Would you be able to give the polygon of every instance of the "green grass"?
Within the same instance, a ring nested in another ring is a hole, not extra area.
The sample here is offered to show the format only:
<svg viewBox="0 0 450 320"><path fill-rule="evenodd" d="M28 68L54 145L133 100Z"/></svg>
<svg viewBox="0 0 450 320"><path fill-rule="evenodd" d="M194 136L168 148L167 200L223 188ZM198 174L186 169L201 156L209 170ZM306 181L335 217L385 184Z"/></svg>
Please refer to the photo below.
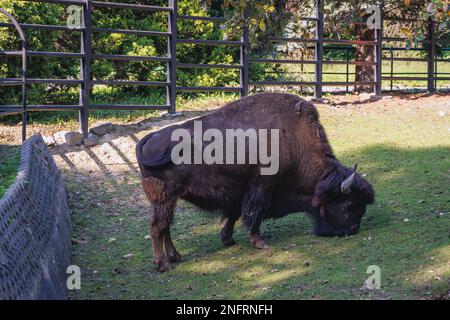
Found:
<svg viewBox="0 0 450 320"><path fill-rule="evenodd" d="M253 249L248 242L246 231L238 225L234 237L238 244L230 248L224 248L218 236L222 225L219 214L203 211L185 202L179 202L172 231L174 242L184 260L167 273L156 273L152 264L151 241L144 237L150 233L148 220L150 209L142 192L138 175L127 170L119 172L87 173L84 179L72 179L72 170L65 171L74 228L73 262L82 268L82 290L71 292L71 299L133 299L137 298L162 299L376 299L449 298L450 264L450 147L448 117L438 116L438 108L410 108L406 106L388 109L381 106L365 109L322 106L320 110L321 118L336 154L345 165L359 162L359 169L374 186L377 194L376 204L370 207L363 220L360 232L353 236L342 238L321 238L311 234L311 221L302 213L292 214L278 220L264 222L262 231L270 246L268 250L260 251ZM378 265L381 269L381 290L362 290L369 265ZM132 259L124 259L123 255L133 253Z"/></svg>
<svg viewBox="0 0 450 320"><path fill-rule="evenodd" d="M2 197L8 188L15 180L17 175L17 171L20 161L20 147L8 147L0 144L0 198Z"/></svg>

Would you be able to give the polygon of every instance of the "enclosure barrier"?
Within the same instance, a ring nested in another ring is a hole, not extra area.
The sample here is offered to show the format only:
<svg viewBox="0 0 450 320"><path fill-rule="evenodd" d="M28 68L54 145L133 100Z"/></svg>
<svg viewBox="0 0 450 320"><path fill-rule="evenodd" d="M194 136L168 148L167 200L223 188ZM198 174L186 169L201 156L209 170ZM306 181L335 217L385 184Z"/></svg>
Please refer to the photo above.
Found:
<svg viewBox="0 0 450 320"><path fill-rule="evenodd" d="M59 171L41 136L36 134L22 143L21 159L16 181L0 200L0 299L63 299L67 297L66 286L66 269L70 263L71 249L71 229L70 216L64 184Z"/></svg>
<svg viewBox="0 0 450 320"><path fill-rule="evenodd" d="M82 7L82 25L76 28L65 26L26 24L18 24L13 17L3 10L1 12L7 15L11 23L0 23L0 27L14 27L19 31L22 41L22 51L0 51L0 55L22 56L23 62L22 79L0 79L0 86L22 85L22 105L8 105L0 106L0 114L22 113L23 140L26 136L26 111L53 111L66 110L79 112L80 131L87 137L89 111L94 109L153 110L166 110L171 113L176 113L176 92L239 92L241 96L248 95L249 86L305 86L314 87L315 98L322 98L323 86L344 86L348 92L349 86L361 85L372 86L376 95L381 94L383 79L391 82L399 80L427 81L428 92L435 92L437 80L450 80L450 77L437 77L437 62L449 62L449 59L437 59L435 46L437 42L435 34L436 24L430 19L428 23L428 41L429 46L427 59L393 57L392 52L390 57L383 57L383 43L394 41L405 41L405 39L383 37L383 21L412 22L417 20L386 16L382 14L381 29L374 29L374 41L342 39L324 39L323 25L326 20L321 9L325 0L315 0L317 9L315 17L303 17L302 20L316 23L315 39L279 37L271 37L270 42L290 42L314 44L315 60L299 60L250 58L249 33L246 23L243 24L240 41L222 40L180 39L177 35L177 25L179 20L198 20L216 22L224 22L224 17L213 17L178 15L178 0L168 0L168 6L158 6L87 0L19 0L65 5L76 5ZM168 40L167 56L133 56L117 54L103 54L93 53L91 47L92 35L96 33L114 33L136 35L164 37ZM139 81L91 79L91 62L98 59L132 61L148 61L163 62L167 64L166 81ZM127 9L151 12L165 12L168 16L168 32L145 30L101 28L92 25L91 17L93 8ZM92 87L98 85L121 85L166 87L166 103L161 105L91 104L90 94ZM81 33L81 41L80 52L64 52L30 51L26 49L26 42L22 29L73 31ZM56 57L79 59L81 68L79 79L39 79L26 77L26 64L27 56ZM238 47L240 51L240 64L199 64L176 61L176 44L185 44ZM288 64L314 64L315 81L249 81L249 65L259 63ZM37 84L49 84L80 85L80 96L78 105L26 105L26 84ZM177 86L176 71L183 68L220 69L238 69L240 76L239 86L232 87L228 86L213 87L205 86ZM324 60L324 50L330 48L323 45L372 46L375 51L375 61L349 61L348 56L345 61ZM426 77L400 77L392 75L393 61L427 61L428 71ZM367 65L374 66L373 81L349 81L348 65ZM323 65L346 65L346 80L329 82L323 80ZM382 73L382 60L391 61L391 75L386 77ZM365 22L354 21L353 24L365 25ZM243 17L245 22L248 17L247 11Z"/></svg>

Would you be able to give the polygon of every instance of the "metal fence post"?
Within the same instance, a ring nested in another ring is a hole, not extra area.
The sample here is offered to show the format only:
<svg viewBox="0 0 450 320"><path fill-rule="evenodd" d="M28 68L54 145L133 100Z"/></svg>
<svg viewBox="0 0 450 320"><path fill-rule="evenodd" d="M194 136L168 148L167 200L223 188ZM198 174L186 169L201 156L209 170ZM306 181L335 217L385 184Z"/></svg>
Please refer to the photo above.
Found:
<svg viewBox="0 0 450 320"><path fill-rule="evenodd" d="M321 99L322 97L323 62L323 17L324 19L323 8L324 0L316 0L317 19L316 34L316 39L317 41L315 47L315 62L316 60L315 69L315 83L316 81L314 93L316 99Z"/></svg>
<svg viewBox="0 0 450 320"><path fill-rule="evenodd" d="M349 51L347 47L345 49L346 64L347 62L346 67L346 81L348 84L349 80ZM346 93L350 92L349 91L349 87L347 83L346 88Z"/></svg>
<svg viewBox="0 0 450 320"><path fill-rule="evenodd" d="M249 76L249 65L248 56L250 48L249 43L249 33L247 21L248 15L248 9L245 7L243 17L243 26L241 40L244 43L240 47L240 63L242 67L240 70L240 84L241 88L240 93L240 97L248 96Z"/></svg>
<svg viewBox="0 0 450 320"><path fill-rule="evenodd" d="M383 27L383 12L384 2L379 0L378 7L379 5L380 15L379 28L375 28L375 39L376 43L375 50L375 64L376 62L374 73L374 78L376 83L374 87L374 94L378 96L381 95L382 89L382 49Z"/></svg>
<svg viewBox="0 0 450 320"><path fill-rule="evenodd" d="M167 81L170 83L167 87L166 102L169 107L169 113L176 113L176 69L177 71L176 62L176 48L177 32L178 8L178 4L177 0L169 0L169 6L173 10L169 13L168 22L168 32L172 34L170 36L168 39L168 48L167 53L170 60L167 63Z"/></svg>
<svg viewBox="0 0 450 320"><path fill-rule="evenodd" d="M428 58L427 56L428 61L427 72L428 92L430 93L434 93L435 91L434 80L434 61L436 52L435 47L435 40L436 42L435 35L435 24L431 17L430 19L429 17L428 24L428 45L429 43L428 50Z"/></svg>
<svg viewBox="0 0 450 320"><path fill-rule="evenodd" d="M392 79L394 71L393 60L393 58L394 56L392 47L390 47L390 59L391 57L390 66L390 91L393 91L393 79Z"/></svg>
<svg viewBox="0 0 450 320"><path fill-rule="evenodd" d="M81 109L79 113L80 130L85 138L87 137L88 133L88 124L89 108L90 90L91 86L90 79L91 50L91 19L92 9L91 5L90 0L86 0L83 9L83 31L81 35L81 48L80 52L83 56L80 62L80 77L83 82L80 86L80 101Z"/></svg>
<svg viewBox="0 0 450 320"><path fill-rule="evenodd" d="M21 90L22 92L22 141L26 140L27 115L27 43L24 35L22 30L20 30L22 39L22 80L23 82Z"/></svg>

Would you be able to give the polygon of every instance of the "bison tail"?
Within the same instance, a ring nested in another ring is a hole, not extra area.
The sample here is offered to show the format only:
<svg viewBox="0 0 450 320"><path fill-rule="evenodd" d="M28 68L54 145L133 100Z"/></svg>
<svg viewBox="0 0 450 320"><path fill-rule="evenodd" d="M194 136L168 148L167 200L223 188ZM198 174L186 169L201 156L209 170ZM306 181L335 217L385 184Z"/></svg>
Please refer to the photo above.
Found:
<svg viewBox="0 0 450 320"><path fill-rule="evenodd" d="M269 210L271 203L271 196L272 194L269 188L268 188L263 185L253 184L245 196L242 207L242 220L245 226L251 230L259 227L264 217L265 213Z"/></svg>
<svg viewBox="0 0 450 320"><path fill-rule="evenodd" d="M145 137L141 140L140 140L136 146L136 156L140 169L143 174L144 169L162 169L172 164L171 155L171 151L170 144L167 144L165 140L164 142L159 141L158 137L151 134Z"/></svg>

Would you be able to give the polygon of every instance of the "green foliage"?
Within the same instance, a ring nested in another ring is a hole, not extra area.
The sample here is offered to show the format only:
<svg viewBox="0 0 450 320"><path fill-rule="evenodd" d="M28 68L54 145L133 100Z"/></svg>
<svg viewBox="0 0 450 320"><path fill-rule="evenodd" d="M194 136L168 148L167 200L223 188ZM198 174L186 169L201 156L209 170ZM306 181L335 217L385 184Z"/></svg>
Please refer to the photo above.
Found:
<svg viewBox="0 0 450 320"><path fill-rule="evenodd" d="M1 146L0 149L0 199L11 184L14 182L17 175L17 169L19 165L20 159L20 148L16 147L13 147L12 150L5 150L11 147Z"/></svg>
<svg viewBox="0 0 450 320"><path fill-rule="evenodd" d="M92 52L102 54L118 54L136 56L167 56L167 37L145 36L118 34L92 33ZM102 60L92 60L91 79L113 80L166 81L166 64L157 62L120 61ZM93 12L92 25L101 28L111 28L162 31L168 31L167 13L117 9L97 8ZM30 3L17 0L3 0L1 6L17 18L20 23L27 23L57 25L65 25L68 17L67 6L44 3ZM210 46L179 44L177 48L177 61L187 63L222 64L239 64L239 49L222 46ZM45 31L25 30L30 50L41 51L80 52L80 31ZM33 78L47 78L78 79L80 71L80 60L71 58L51 58L31 57L29 61L28 77ZM181 69L177 70L178 86L212 86L237 85L239 81L239 71L234 69ZM94 103L107 103L122 100L163 100L166 88L119 86L110 87L94 86L92 90ZM77 104L79 99L78 86L56 85L31 85L28 94L28 104ZM179 38L208 39L223 39L226 35L219 24L205 21L178 20ZM200 1L181 0L179 4L179 14L199 16L222 15L221 2L214 3L212 8L206 9ZM21 76L21 58L0 57L0 78L16 78ZM20 44L17 34L11 29L0 28L0 50L20 49ZM0 88L0 104L18 104L20 100L20 91L17 87ZM166 6L168 1L160 0L140 0L139 3ZM127 0L121 2L136 3L136 0ZM2 21L7 21L1 16Z"/></svg>

